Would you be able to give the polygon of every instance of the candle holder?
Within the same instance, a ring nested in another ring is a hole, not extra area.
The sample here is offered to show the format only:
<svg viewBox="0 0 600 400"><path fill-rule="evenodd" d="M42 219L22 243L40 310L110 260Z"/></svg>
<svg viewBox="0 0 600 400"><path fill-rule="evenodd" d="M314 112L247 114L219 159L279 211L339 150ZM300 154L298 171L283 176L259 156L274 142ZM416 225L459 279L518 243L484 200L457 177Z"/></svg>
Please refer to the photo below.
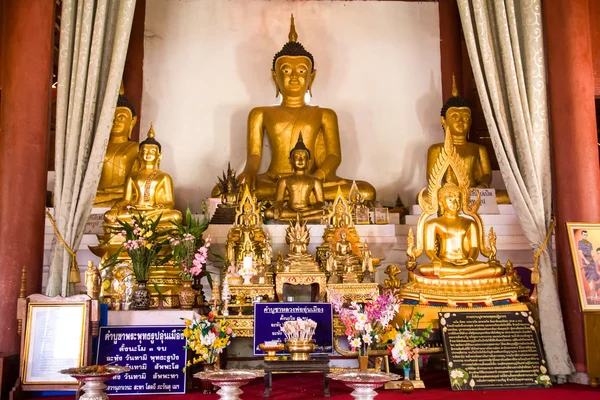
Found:
<svg viewBox="0 0 600 400"><path fill-rule="evenodd" d="M264 343L263 344L259 344L259 349L262 351L266 352L267 354L264 358L265 361L275 361L279 359L279 358L276 353L285 349L285 345L282 343L278 343L274 345L268 345Z"/></svg>

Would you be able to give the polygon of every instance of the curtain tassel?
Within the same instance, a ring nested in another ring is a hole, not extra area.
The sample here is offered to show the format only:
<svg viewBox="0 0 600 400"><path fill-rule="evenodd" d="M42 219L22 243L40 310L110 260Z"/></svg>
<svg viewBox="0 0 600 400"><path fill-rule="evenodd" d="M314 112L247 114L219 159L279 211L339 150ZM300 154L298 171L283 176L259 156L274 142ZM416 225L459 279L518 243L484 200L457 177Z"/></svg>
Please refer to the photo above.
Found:
<svg viewBox="0 0 600 400"><path fill-rule="evenodd" d="M60 233L52 216L48 210L46 210L46 214L52 225L56 235L59 240L64 247L71 256L71 265L69 273L69 283L75 284L81 282L80 273L76 257L76 253L68 246Z"/></svg>
<svg viewBox="0 0 600 400"><path fill-rule="evenodd" d="M535 285L539 284L540 280L539 265L539 259L544 249L545 249L554 229L556 224L554 217L552 216L550 226L544 241L538 250L534 254L534 264L531 279L531 283Z"/></svg>

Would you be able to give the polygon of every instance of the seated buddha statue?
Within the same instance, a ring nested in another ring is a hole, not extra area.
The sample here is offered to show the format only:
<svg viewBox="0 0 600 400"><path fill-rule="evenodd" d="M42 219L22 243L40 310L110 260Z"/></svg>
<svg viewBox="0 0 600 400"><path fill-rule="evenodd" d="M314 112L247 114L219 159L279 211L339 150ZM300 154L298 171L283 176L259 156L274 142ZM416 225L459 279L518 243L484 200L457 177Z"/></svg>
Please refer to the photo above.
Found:
<svg viewBox="0 0 600 400"><path fill-rule="evenodd" d="M329 201L334 199L339 185L347 197L352 181L338 177L336 171L342 160L339 130L336 113L331 109L305 104L305 94L311 90L316 74L314 58L297 40L297 36L292 15L289 40L274 57L271 74L275 83L276 97L282 94L282 100L280 105L257 107L251 110L248 118L247 137L247 157L245 167L239 177L254 189L258 200L276 200L277 184L280 178L294 173L288 159L291 150L295 144L300 132L302 132L305 146L313 157L308 162L305 174L319 179L323 182L324 198ZM263 156L263 146L265 131L271 150L271 159L266 172L258 174ZM358 188L366 201L375 201L376 192L372 185L363 181L357 181ZM219 191L216 187L212 193L213 198L219 196Z"/></svg>
<svg viewBox="0 0 600 400"><path fill-rule="evenodd" d="M161 155L161 145L155 138L155 132L151 125L147 138L140 143L138 159L139 169L131 173L126 180L124 198L113 206L105 215L105 228L119 228L118 220L132 224L132 212L139 213L152 219L160 218L159 229L173 229L173 222L182 222L182 213L174 209L174 192L171 176L159 170Z"/></svg>
<svg viewBox="0 0 600 400"><path fill-rule="evenodd" d="M407 282L399 288L399 298L409 302L414 301L427 305L432 303L443 304L453 307L457 305L471 307L476 303L491 307L499 302L503 304L517 302L528 294L508 261L506 269L496 258L496 236L492 228L485 237L482 219L477 212L482 201L477 191L473 203L469 203L471 193L469 165L464 162L463 155L453 144L454 135L448 130L445 141L434 164L428 186L419 193L418 199L422 212L417 223L416 238L410 228L407 243L407 257L406 266L409 272ZM417 260L423 253L429 258L428 262L418 265ZM457 184L446 180L450 174L456 178Z"/></svg>
<svg viewBox="0 0 600 400"><path fill-rule="evenodd" d="M278 180L276 198L273 207L265 211L265 218L279 220L289 220L297 218L298 216L304 220L320 220L322 216L322 208L324 204L322 183L320 179L306 174L306 170L311 158L311 154L304 144L301 132L295 147L291 150L289 159L294 171L292 175L283 176ZM316 202L311 204L310 199L310 195L314 195ZM286 196L288 200L285 201Z"/></svg>
<svg viewBox="0 0 600 400"><path fill-rule="evenodd" d="M424 251L433 262L418 266L418 271L421 275L442 278L486 278L502 276L505 269L495 260L487 262L477 260L482 244L480 240L481 236L479 228L474 220L459 215L463 203L460 190L457 186L451 183L446 183L438 192L439 208L441 216L427 221L424 226Z"/></svg>
<svg viewBox="0 0 600 400"><path fill-rule="evenodd" d="M111 207L117 202L123 198L126 178L130 173L138 156L138 143L130 140L132 131L136 124L137 118L135 110L133 106L123 94L123 87L121 86L109 139L94 203L94 207Z"/></svg>
<svg viewBox="0 0 600 400"><path fill-rule="evenodd" d="M466 165L470 187L475 188L489 188L492 180L492 171L488 153L484 146L474 143L468 141L469 134L472 122L470 105L466 99L459 97L455 82L453 78L453 84L452 97L445 103L441 110L441 122L445 133L452 135L453 143L458 155ZM441 150L444 146L443 142L432 145L429 149L427 157L427 179L431 176L434 167ZM506 191L497 189L496 192L497 204L509 204L510 200ZM457 180L455 174L450 170L446 174L445 181L457 184Z"/></svg>

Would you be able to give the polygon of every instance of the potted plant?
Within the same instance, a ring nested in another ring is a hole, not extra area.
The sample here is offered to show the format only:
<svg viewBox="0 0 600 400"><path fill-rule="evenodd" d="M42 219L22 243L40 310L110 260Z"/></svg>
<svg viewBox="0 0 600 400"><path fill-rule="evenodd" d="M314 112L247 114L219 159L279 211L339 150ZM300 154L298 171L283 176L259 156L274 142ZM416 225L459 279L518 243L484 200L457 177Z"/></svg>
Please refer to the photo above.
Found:
<svg viewBox="0 0 600 400"><path fill-rule="evenodd" d="M208 221L205 217L201 220L193 218L192 214L189 208L186 211L185 224L173 222L175 228L170 239L173 258L181 270L180 274L182 278L183 288L179 294L180 305L182 309L192 309L196 298L196 291L191 287L195 278L199 280L203 277L206 277L210 286L212 286L212 280L210 275L206 269L207 258L210 245L210 237L203 239L203 234L208 226Z"/></svg>
<svg viewBox="0 0 600 400"><path fill-rule="evenodd" d="M119 255L123 249L127 252L131 262L131 266L133 274L139 287L133 292L133 302L135 309L142 310L147 310L150 305L150 294L146 285L150 275L150 269L152 266L161 265L168 261L169 255L163 255L168 242L166 239L168 232L157 230L162 215L159 215L155 220L141 213L130 211L131 215L132 225L128 222L117 220L120 230L112 232L123 238L124 242L122 246L105 264L104 268L117 264Z"/></svg>

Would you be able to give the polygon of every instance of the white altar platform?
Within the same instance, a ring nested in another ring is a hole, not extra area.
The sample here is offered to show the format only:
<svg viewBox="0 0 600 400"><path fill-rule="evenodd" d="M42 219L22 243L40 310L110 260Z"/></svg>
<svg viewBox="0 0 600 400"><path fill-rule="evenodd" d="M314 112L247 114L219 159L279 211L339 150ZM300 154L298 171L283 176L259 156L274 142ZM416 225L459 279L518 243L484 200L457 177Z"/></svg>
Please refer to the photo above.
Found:
<svg viewBox="0 0 600 400"><path fill-rule="evenodd" d="M381 285L386 278L384 271L388 264L399 264L403 271L401 277L406 278L406 272L404 265L406 258L407 238L409 229L416 227L420 212L418 206L412 206L410 210L411 214L406 216L405 220L406 224L364 225L356 225L356 229L362 241L368 243L374 257L381 258L381 265L378 269L375 278ZM486 230L493 226L497 236L498 259L504 263L509 259L517 266L533 267L533 252L524 234L511 205L499 205L500 214L485 214L481 216ZM85 292L84 281L84 274L89 259L97 264L99 260L87 247L99 244L95 233L101 232L102 215L108 209L101 209L95 208L77 253L77 257L82 277L82 283L78 285L78 291ZM274 256L280 250L285 257L288 247L285 241L285 224L267 224L262 227L272 238ZM224 254L224 244L231 225L210 225L204 236L210 235L214 253ZM44 290L47 283L49 266L51 259L51 250L54 233L50 223L47 219L45 230L43 277L42 285ZM316 246L321 245L324 225L309 225L311 236L309 250L312 254L316 254ZM209 263L208 268L209 272L218 274L220 269L218 263ZM210 288L206 285L204 289L205 295L210 296Z"/></svg>

